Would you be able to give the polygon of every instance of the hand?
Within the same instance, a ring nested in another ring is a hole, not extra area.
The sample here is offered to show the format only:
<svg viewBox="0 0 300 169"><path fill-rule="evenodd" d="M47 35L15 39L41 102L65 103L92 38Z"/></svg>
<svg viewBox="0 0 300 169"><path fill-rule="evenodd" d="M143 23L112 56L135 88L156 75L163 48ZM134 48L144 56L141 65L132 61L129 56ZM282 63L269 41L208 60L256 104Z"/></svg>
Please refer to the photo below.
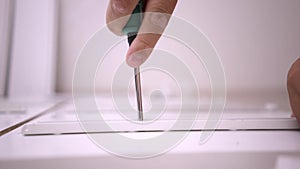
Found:
<svg viewBox="0 0 300 169"><path fill-rule="evenodd" d="M293 114L297 119L300 124L300 58L297 60L296 60L289 70L287 82L287 87L289 95L290 104L293 112Z"/></svg>
<svg viewBox="0 0 300 169"><path fill-rule="evenodd" d="M145 15L139 32L144 29L144 30L150 27L159 27L162 33L167 24L169 20L169 17L165 17L172 14L174 10L178 0L147 0L145 4L145 12L151 12L164 13L169 15L161 15L149 16ZM156 44L160 37L160 34L150 34L145 33L143 34L139 34L131 45L127 52L126 57L126 61L129 66L133 67L137 67L144 63L149 56L152 50ZM110 0L109 7L108 5L106 16L106 22L110 30L114 33L118 35L123 35L122 30L130 17L126 17L113 24L109 24L113 21L122 17L130 15L137 4L139 0ZM135 54L136 52L145 50L146 49L151 49L146 52L140 52L139 54Z"/></svg>

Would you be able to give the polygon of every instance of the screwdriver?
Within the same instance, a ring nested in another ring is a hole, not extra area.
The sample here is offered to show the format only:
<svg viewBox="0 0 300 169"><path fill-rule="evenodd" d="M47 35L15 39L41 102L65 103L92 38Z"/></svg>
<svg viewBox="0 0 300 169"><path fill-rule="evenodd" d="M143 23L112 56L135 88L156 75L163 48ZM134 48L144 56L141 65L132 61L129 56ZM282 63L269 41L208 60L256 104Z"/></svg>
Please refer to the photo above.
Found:
<svg viewBox="0 0 300 169"><path fill-rule="evenodd" d="M127 35L128 39L129 46L130 46L136 37L143 19L142 10L143 12L143 0L139 0L138 4L137 5L133 11L131 16L127 23L123 29L123 33ZM135 69L134 67L135 86L136 90L137 106L138 110L138 117L139 121L143 121L143 114L142 97L141 88L140 71L140 67L136 67Z"/></svg>

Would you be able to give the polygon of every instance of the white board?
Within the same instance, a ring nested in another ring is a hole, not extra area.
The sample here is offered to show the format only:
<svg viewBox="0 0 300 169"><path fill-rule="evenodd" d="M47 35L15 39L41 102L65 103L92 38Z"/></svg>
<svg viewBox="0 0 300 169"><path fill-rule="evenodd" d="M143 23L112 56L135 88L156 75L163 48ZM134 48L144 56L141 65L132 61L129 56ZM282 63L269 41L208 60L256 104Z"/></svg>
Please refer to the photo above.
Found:
<svg viewBox="0 0 300 169"><path fill-rule="evenodd" d="M11 58L11 64L9 81L8 94L10 97L31 96L35 96L42 97L50 94L54 91L55 77L56 52L57 26L57 1L53 0L28 0L24 1L20 0L16 0L15 17L13 32L13 38Z"/></svg>

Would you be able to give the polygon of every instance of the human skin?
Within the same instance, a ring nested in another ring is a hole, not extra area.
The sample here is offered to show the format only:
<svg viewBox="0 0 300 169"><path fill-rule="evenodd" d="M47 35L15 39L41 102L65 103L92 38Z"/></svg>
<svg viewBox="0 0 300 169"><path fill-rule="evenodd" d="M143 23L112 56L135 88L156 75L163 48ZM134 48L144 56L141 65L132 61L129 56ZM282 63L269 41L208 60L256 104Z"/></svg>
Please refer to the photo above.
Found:
<svg viewBox="0 0 300 169"><path fill-rule="evenodd" d="M290 69L288 73L287 82L287 86L289 97L290 105L293 112L293 116L295 116L300 124L300 58L294 62Z"/></svg>
<svg viewBox="0 0 300 169"><path fill-rule="evenodd" d="M129 18L120 20L115 24L109 24L120 18L130 15L137 4L139 0L110 0L109 4L107 8L106 19L107 24L110 30L117 35L122 35L122 29L126 24ZM137 67L144 63L150 55L150 51L142 54L138 52L141 51L148 49L153 49L160 37L160 34L139 34L129 48L126 55L126 61L129 66L133 67ZM297 119L300 124L300 57L291 67L288 74L287 83L287 87L289 96L290 104L293 114ZM176 7L177 0L146 0L144 6L145 4L145 12L154 12L163 13L171 15ZM151 16L148 21L148 17L144 17L144 20L141 27L145 26L144 22L148 22L148 26L160 24L163 30L167 25L169 18L163 19L156 19L163 22L156 22L151 21ZM140 54L134 54L138 53Z"/></svg>
<svg viewBox="0 0 300 169"><path fill-rule="evenodd" d="M126 24L129 18L128 16L132 13L133 9L137 6L138 0L110 0L109 4L107 8L106 19L107 24L110 30L117 35L123 35L122 30ZM126 61L129 66L133 67L137 67L146 61L149 56L150 56L151 52L138 52L141 51L152 51L159 39L161 35L159 34L149 34L138 34L134 41L129 48L126 55ZM170 17L164 17L172 14L174 10L178 0L148 0L144 2L144 12L148 13L152 12L166 14L168 15L154 16L144 16L143 22L140 28L147 27L151 27L153 24L153 27L160 27L163 31L167 24ZM118 19L118 23L114 23L113 21L117 20ZM124 19L119 19L123 17Z"/></svg>

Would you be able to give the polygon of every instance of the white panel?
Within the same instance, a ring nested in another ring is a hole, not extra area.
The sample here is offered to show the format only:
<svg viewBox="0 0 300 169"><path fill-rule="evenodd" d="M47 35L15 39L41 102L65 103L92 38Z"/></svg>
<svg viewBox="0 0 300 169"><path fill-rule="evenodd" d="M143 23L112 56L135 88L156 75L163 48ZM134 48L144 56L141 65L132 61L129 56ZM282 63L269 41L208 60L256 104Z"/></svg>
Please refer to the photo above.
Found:
<svg viewBox="0 0 300 169"><path fill-rule="evenodd" d="M12 9L13 1L9 0L1 0L0 3L0 96L4 95L5 93L5 88L7 69L8 68L7 63L8 56L10 41L10 27L12 16Z"/></svg>
<svg viewBox="0 0 300 169"><path fill-rule="evenodd" d="M199 0L197 1L178 1L174 15L181 17L197 27L207 35L215 46L223 63L227 79L228 87L231 90L243 91L268 90L279 90L286 93L286 77L289 67L296 58L300 56L300 0L247 0L243 1L237 0ZM80 0L62 0L61 28L59 59L58 90L65 92L71 90L72 82L72 76L75 60L84 44L93 33L105 24L105 14L108 1L94 0L88 0L83 2ZM96 79L97 87L100 91L110 89L110 80L113 72L113 67L117 65L119 61L125 59L127 45L125 41L114 50L110 56L115 57L108 59L103 75ZM164 49L169 50L184 59L187 55L186 51L182 50L175 43L163 38L157 47ZM207 75L200 72L197 79L204 88L209 88L209 83L207 83ZM145 90L147 85L152 86L157 80L150 79L147 83L145 79L143 85ZM197 65L191 64L191 68L197 68ZM124 84L124 90L128 87Z"/></svg>
<svg viewBox="0 0 300 169"><path fill-rule="evenodd" d="M11 68L9 86L9 96L43 96L51 94L54 90L54 82L56 55L56 24L57 2L54 0L16 0L16 8L13 39Z"/></svg>
<svg viewBox="0 0 300 169"><path fill-rule="evenodd" d="M289 67L300 55L300 50L299 46L300 42L300 0L246 0L242 1L238 0L200 0L196 2L188 1L178 1L177 8L175 13L196 26L207 35L215 46L223 63L227 80L227 86L229 90L242 90L246 91L265 90L275 90L286 91L286 78Z"/></svg>
<svg viewBox="0 0 300 169"><path fill-rule="evenodd" d="M85 45L86 41L99 29L105 26L105 14L107 5L109 1L107 0L60 0L60 11L59 36L58 61L58 67L57 88L59 92L71 92L73 70L75 65L75 61L80 52L81 48Z"/></svg>

